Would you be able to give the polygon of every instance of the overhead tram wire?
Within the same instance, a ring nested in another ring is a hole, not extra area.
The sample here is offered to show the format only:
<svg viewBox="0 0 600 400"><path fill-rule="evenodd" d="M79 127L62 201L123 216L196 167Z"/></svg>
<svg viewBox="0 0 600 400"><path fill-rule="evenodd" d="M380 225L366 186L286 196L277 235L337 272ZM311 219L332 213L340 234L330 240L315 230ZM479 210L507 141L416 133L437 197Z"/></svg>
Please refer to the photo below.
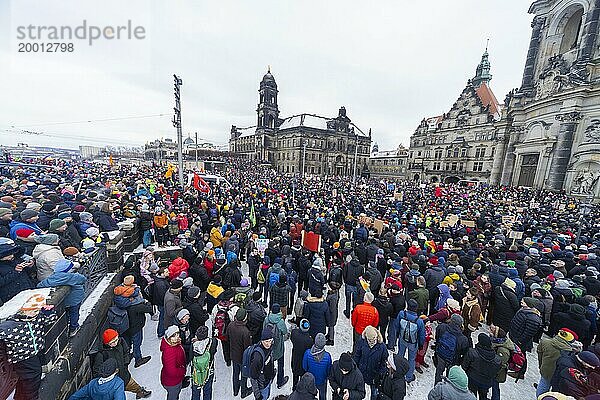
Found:
<svg viewBox="0 0 600 400"><path fill-rule="evenodd" d="M48 137L60 139L69 139L82 141L82 142L106 144L109 142L112 144L116 144L126 146L143 146L137 141L118 141L111 139L82 136L68 134L64 134L43 132L35 132L12 128L4 129L0 129L2 131L19 135L27 135L37 137Z"/></svg>
<svg viewBox="0 0 600 400"><path fill-rule="evenodd" d="M170 114L160 113L162 114L157 114L137 116L130 116L109 118L99 119L95 119L76 121L51 122L47 123L24 124L14 125L10 125L10 127L15 128L23 128L39 126L63 125L74 124L104 122L127 120L136 119L140 119L158 117L168 116Z"/></svg>

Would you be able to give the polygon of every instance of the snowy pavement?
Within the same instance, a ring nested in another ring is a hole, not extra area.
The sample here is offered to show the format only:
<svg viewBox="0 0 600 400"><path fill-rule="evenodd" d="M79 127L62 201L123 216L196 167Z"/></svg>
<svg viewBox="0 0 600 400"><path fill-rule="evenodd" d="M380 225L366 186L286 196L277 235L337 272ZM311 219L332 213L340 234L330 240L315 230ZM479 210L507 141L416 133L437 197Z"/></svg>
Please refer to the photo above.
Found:
<svg viewBox="0 0 600 400"><path fill-rule="evenodd" d="M160 399L166 397L166 392L161 385L160 380L161 363L160 358L161 354L159 349L160 341L156 334L157 322L153 321L148 316L144 332L142 351L143 355L151 355L152 359L146 364L136 369L131 362L130 369L133 378L141 385L152 391L151 399ZM539 380L539 373L537 355L534 348L533 353L528 354L528 363L529 367L525 379L515 383L512 378L500 386L502 399L535 399L535 390L531 384ZM333 360L337 360L341 353L352 350L352 328L349 320L342 313L345 302L345 297L342 289L340 293L339 314L335 332L335 346L327 346L326 350L331 353ZM234 399L232 387L232 367L227 367L224 360L220 343L215 358L215 379L213 385L213 400ZM407 393L406 400L419 400L426 399L428 393L434 385L434 367L431 358L431 343L427 356L427 361L430 366L423 374L416 373L416 380L407 385ZM277 389L275 384L272 385L270 398L280 394L288 395L291 393L292 379L290 361L292 345L288 340L285 345L285 372L290 378L288 384L281 389ZM191 389L187 388L182 391L180 399L185 400L191 399ZM135 399L135 395L127 392L127 399ZM370 396L370 391L367 385L367 400ZM247 275L247 269L244 264L243 272ZM476 339L478 333L474 333L473 338ZM252 396L245 399L252 400ZM332 398L329 393L328 398Z"/></svg>

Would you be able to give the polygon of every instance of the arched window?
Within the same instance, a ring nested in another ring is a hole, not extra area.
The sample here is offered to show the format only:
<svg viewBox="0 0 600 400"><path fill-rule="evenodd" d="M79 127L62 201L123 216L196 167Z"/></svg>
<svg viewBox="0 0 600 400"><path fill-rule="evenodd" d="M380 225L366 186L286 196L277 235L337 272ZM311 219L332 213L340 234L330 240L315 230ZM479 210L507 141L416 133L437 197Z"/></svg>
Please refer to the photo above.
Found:
<svg viewBox="0 0 600 400"><path fill-rule="evenodd" d="M563 54L578 47L578 43L582 24L583 8L580 8L572 14L566 21L562 29L563 35L559 50L560 54Z"/></svg>

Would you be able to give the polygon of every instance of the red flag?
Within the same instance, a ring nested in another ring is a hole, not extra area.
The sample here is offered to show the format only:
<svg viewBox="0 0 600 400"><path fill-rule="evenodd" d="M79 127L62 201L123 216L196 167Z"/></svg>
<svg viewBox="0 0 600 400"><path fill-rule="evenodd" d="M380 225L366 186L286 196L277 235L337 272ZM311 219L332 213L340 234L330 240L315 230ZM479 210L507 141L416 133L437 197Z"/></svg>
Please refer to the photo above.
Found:
<svg viewBox="0 0 600 400"><path fill-rule="evenodd" d="M321 235L317 234L313 232L307 232L302 229L301 243L303 247L313 252L319 252L321 247Z"/></svg>
<svg viewBox="0 0 600 400"><path fill-rule="evenodd" d="M210 188L206 181L205 181L196 173L194 173L193 184L194 187L199 191L203 193L209 193L211 189Z"/></svg>

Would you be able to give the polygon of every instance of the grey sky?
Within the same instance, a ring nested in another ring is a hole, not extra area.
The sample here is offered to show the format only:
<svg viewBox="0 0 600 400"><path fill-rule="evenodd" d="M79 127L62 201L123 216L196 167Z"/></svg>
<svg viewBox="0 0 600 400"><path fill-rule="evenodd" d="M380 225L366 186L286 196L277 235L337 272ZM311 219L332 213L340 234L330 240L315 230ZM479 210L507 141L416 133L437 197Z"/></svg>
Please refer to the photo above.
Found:
<svg viewBox="0 0 600 400"><path fill-rule="evenodd" d="M176 137L170 121L172 110L172 73L183 77L182 101L184 133L198 132L199 136L216 143L227 143L231 124L246 126L254 124L259 82L269 64L279 86L279 105L282 117L304 112L334 117L342 104L347 108L349 117L364 131L372 128L374 138L383 150L405 144L422 118L447 112L475 71L488 37L493 78L491 85L500 103L509 90L520 85L530 33L529 1L517 0L492 1L468 0L381 0L376 2L329 0L140 1L13 0L0 2L0 136L0 144L28 143L76 148L80 144L140 145L157 137ZM79 25L83 18L95 25L121 25L129 20L145 27L147 38L140 41L99 41L91 47L77 40L74 54L22 54L17 52L16 26L30 24ZM165 117L76 124L53 124L49 123L161 114ZM4 130L12 125L47 134L40 136L19 135Z"/></svg>

